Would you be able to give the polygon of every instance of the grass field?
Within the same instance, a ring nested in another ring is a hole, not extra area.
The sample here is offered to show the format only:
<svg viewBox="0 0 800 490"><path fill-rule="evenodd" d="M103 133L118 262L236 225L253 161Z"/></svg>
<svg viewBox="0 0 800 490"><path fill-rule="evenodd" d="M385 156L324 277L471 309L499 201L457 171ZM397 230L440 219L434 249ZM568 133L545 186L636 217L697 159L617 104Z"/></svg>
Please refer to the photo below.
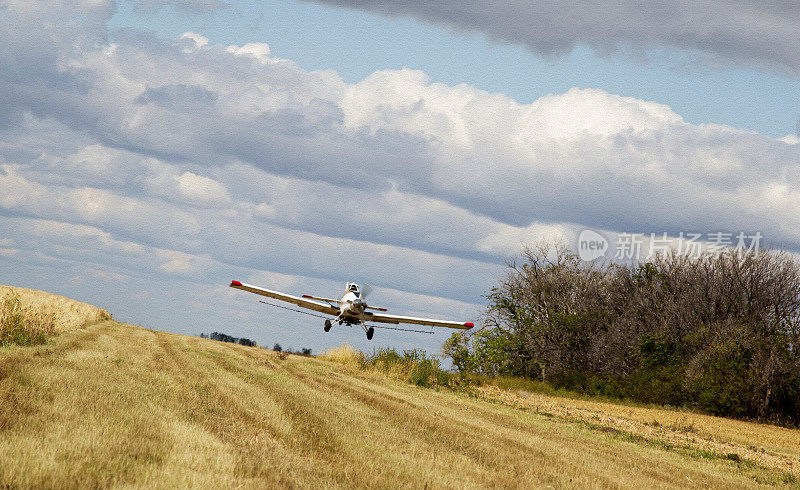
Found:
<svg viewBox="0 0 800 490"><path fill-rule="evenodd" d="M112 318L106 311L91 305L41 291L0 285L0 346L8 344L41 344L50 336Z"/></svg>
<svg viewBox="0 0 800 490"><path fill-rule="evenodd" d="M487 387L469 392L420 388L378 373L327 360L290 355L282 360L272 351L153 331L109 321L60 334L44 345L0 348L0 487L166 486L237 487L421 487L743 487L797 484L800 431L681 413L576 400ZM687 435L678 442L663 430ZM708 446L704 440L725 445Z"/></svg>

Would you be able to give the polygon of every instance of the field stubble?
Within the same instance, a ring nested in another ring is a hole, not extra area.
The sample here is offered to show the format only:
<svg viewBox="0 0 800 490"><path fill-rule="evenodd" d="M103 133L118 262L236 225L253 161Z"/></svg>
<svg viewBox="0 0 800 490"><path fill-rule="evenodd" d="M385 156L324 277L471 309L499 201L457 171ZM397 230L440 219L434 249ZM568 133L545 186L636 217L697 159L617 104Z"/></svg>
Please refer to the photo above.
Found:
<svg viewBox="0 0 800 490"><path fill-rule="evenodd" d="M41 346L0 349L0 486L77 487L114 485L232 487L394 487L402 485L448 487L619 487L756 486L762 484L792 484L792 469L773 467L766 461L705 456L717 454L674 450L641 438L625 437L601 427L613 427L612 421L574 415L581 410L607 410L602 407L585 407L574 400L556 399L568 413L562 415L533 410L526 404L547 402L509 391L457 391L420 388L357 365L291 355L282 359L271 351L147 330L111 321L64 333ZM730 444L752 444L797 461L797 430L793 440L768 425L731 432ZM644 425L655 414L642 415ZM621 416L608 407L608 417ZM745 423L724 421L732 427Z"/></svg>

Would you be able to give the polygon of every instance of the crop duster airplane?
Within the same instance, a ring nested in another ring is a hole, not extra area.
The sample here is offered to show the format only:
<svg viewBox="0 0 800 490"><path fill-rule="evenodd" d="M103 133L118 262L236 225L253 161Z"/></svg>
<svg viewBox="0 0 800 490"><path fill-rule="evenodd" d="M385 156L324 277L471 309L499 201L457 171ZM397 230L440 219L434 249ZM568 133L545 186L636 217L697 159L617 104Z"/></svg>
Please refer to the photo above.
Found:
<svg viewBox="0 0 800 490"><path fill-rule="evenodd" d="M373 339L374 327L368 327L365 322L370 322L394 324L412 324L459 329L470 329L474 327L474 323L468 323L375 313L366 310L375 310L381 312L387 312L385 308L375 307L367 305L365 298L369 291L368 287L364 287L362 291L356 283L347 283L345 292L340 300L303 295L299 297L242 283L238 281L232 281L230 287L246 291L271 298L291 303L295 305L335 317L331 320L326 318L323 331L328 332L334 323L350 325L361 325L365 332L368 340Z"/></svg>

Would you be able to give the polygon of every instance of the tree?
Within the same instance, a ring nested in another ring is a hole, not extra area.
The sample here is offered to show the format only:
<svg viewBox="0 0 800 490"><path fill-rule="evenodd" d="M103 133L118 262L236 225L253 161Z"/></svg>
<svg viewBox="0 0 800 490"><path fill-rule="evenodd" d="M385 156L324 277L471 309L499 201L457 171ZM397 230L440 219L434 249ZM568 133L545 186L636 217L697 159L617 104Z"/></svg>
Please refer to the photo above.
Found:
<svg viewBox="0 0 800 490"><path fill-rule="evenodd" d="M672 252L657 255L647 262L635 265L585 262L561 245L526 248L520 261L510 261L505 275L487 296L489 301L482 329L466 334L454 333L443 347L458 371L497 375L525 376L572 389L673 405L689 404L711 413L800 423L800 265L791 255L781 252L741 252L732 250L693 257Z"/></svg>

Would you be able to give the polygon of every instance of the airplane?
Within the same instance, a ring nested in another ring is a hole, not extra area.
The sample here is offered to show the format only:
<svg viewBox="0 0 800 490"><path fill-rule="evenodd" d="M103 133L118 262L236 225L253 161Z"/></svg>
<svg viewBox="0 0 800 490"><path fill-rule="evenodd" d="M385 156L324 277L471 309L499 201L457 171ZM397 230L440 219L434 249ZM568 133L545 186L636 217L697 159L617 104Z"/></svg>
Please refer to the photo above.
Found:
<svg viewBox="0 0 800 490"><path fill-rule="evenodd" d="M367 286L363 290L355 283L348 282L344 293L341 299L332 299L312 296L304 294L300 297L247 284L235 280L231 282L230 287L294 304L303 308L334 316L333 320L325 318L324 331L329 332L333 323L362 326L366 334L368 340L372 340L375 328L367 326L365 322L370 322L394 324L412 324L468 330L474 327L474 323L467 323L376 313L367 310L375 310L381 312L387 312L386 308L368 306L364 297L368 294Z"/></svg>

